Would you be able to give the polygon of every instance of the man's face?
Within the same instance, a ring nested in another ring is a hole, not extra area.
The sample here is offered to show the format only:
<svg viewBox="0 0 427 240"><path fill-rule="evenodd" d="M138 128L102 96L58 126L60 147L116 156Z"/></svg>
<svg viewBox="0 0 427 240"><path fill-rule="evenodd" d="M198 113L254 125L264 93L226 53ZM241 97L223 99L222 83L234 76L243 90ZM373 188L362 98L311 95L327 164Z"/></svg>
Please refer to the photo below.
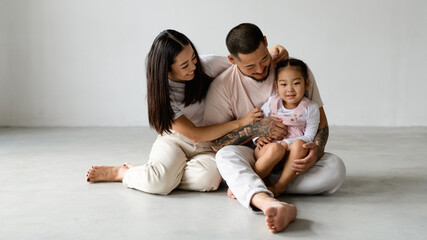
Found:
<svg viewBox="0 0 427 240"><path fill-rule="evenodd" d="M268 77L270 70L271 56L269 52L265 43L261 41L257 50L251 53L247 54L238 54L238 58L234 58L235 63L243 75L250 77L257 81L264 81Z"/></svg>

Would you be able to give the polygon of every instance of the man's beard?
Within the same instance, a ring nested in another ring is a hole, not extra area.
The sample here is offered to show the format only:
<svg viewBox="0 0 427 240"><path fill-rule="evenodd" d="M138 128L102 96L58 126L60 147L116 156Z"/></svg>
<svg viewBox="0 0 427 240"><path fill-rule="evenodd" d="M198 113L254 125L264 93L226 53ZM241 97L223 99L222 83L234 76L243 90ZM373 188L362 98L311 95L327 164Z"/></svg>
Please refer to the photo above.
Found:
<svg viewBox="0 0 427 240"><path fill-rule="evenodd" d="M261 79L258 79L252 76L244 74L240 69L241 68L237 67L239 70L243 75L253 79L254 80L258 82L262 82L266 80L268 77L270 73L270 64L267 68L267 73L265 77Z"/></svg>

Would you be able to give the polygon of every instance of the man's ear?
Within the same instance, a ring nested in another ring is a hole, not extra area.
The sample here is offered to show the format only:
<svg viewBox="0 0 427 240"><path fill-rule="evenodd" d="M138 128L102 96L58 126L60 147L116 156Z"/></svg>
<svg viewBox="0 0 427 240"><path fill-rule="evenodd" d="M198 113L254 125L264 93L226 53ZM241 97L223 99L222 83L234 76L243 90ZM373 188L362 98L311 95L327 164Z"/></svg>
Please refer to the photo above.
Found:
<svg viewBox="0 0 427 240"><path fill-rule="evenodd" d="M228 59L232 64L236 64L235 61L234 57L230 54L228 55Z"/></svg>
<svg viewBox="0 0 427 240"><path fill-rule="evenodd" d="M264 42L266 47L268 47L268 42L266 36L264 36Z"/></svg>

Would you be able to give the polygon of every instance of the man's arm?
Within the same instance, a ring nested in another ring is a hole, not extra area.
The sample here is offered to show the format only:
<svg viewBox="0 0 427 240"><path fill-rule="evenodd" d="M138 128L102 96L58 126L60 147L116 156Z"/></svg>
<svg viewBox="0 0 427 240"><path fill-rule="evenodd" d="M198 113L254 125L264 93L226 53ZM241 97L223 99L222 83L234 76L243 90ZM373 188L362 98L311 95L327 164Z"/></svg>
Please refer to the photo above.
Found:
<svg viewBox="0 0 427 240"><path fill-rule="evenodd" d="M304 173L309 169L323 156L325 147L328 139L329 133L328 123L323 107L319 108L320 114L320 122L318 131L315 137L313 142L307 143L303 145L303 147L309 149L309 153L306 157L302 159L298 159L294 160L293 166L293 170L298 174Z"/></svg>
<svg viewBox="0 0 427 240"><path fill-rule="evenodd" d="M320 128L320 126L316 136L315 137L313 142L318 146L316 154L316 161L322 157L324 153L325 148L328 138L329 134L329 130L327 120L326 120L324 126ZM326 118L326 117L322 107L323 115Z"/></svg>
<svg viewBox="0 0 427 240"><path fill-rule="evenodd" d="M217 151L223 147L229 145L242 145L246 143L252 139L252 138L257 136L261 137L262 136L269 137L273 139L281 139L286 135L287 131L286 132L287 127L278 119L269 117L262 120L258 122L243 127L233 131L215 140L211 141L213 150Z"/></svg>

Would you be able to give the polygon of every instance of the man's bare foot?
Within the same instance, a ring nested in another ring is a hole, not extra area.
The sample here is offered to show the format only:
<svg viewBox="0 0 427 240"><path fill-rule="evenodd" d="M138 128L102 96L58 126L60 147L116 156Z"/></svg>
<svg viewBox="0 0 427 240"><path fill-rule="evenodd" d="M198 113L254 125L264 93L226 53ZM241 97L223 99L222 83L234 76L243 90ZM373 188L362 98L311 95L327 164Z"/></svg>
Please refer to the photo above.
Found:
<svg viewBox="0 0 427 240"><path fill-rule="evenodd" d="M236 199L236 198L230 189L229 187L227 191L227 196L231 198Z"/></svg>
<svg viewBox="0 0 427 240"><path fill-rule="evenodd" d="M296 206L282 202L276 201L271 201L265 208L263 212L266 216L265 218L266 224L269 230L273 233L282 232L288 225L288 224L294 221L296 217L297 211Z"/></svg>
<svg viewBox="0 0 427 240"><path fill-rule="evenodd" d="M88 171L87 176L87 182L93 182L91 183L100 182L118 182L122 181L124 176L126 172L130 167L129 167L125 165L121 166L92 166L92 168Z"/></svg>

